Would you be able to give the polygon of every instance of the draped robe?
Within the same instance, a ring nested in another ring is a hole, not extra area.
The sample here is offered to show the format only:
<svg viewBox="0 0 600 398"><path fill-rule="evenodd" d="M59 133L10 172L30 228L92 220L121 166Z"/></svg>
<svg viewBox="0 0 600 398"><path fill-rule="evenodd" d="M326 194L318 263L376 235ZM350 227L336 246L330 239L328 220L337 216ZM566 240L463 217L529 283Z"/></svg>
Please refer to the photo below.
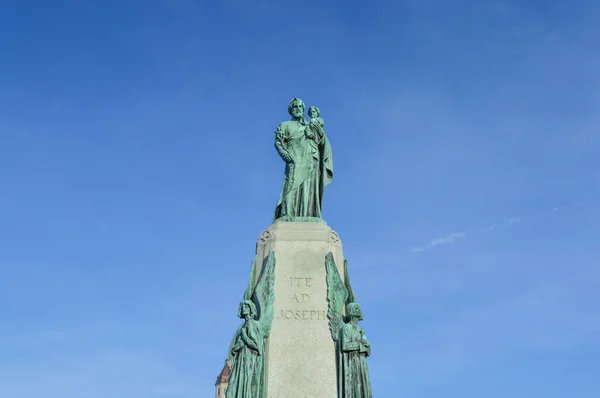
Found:
<svg viewBox="0 0 600 398"><path fill-rule="evenodd" d="M330 143L322 127L316 123L308 124L304 121L291 120L281 123L276 130L275 146L279 154L286 162L285 174L282 187L275 211L274 219L307 217L316 218L321 218L322 202L324 189L333 179L333 163Z"/></svg>
<svg viewBox="0 0 600 398"><path fill-rule="evenodd" d="M248 319L239 328L232 345L230 355L233 363L226 394L226 398L264 398L264 338L259 321L252 319Z"/></svg>
<svg viewBox="0 0 600 398"><path fill-rule="evenodd" d="M366 358L370 353L370 346L365 336L363 329L358 326L351 323L345 323L340 332L340 338L338 346L338 394L339 398L372 398L372 393Z"/></svg>

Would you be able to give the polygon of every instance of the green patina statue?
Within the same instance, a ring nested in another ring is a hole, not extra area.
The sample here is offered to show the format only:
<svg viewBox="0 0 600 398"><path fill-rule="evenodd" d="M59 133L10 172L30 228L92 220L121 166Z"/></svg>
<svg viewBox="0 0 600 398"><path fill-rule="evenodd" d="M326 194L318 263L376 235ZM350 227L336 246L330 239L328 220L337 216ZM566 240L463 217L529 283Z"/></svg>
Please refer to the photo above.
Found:
<svg viewBox="0 0 600 398"><path fill-rule="evenodd" d="M344 263L345 284L342 280L338 272L332 253L326 255L325 261L327 276L328 319L332 338L336 344L338 393L338 398L372 398L372 392L366 358L370 355L371 349L363 329L358 325L358 321L363 319L361 309L355 301L348 274L347 262ZM344 317L344 306L346 311Z"/></svg>
<svg viewBox="0 0 600 398"><path fill-rule="evenodd" d="M275 210L274 219L295 220L318 220L322 218L321 214L324 188L333 180L333 163L331 146L323 128L324 124L317 107L309 107L309 114L311 119L308 123L305 118L305 104L300 98L293 98L288 105L288 112L293 119L280 123L276 130L275 146L279 154L286 164L284 180L278 202Z"/></svg>
<svg viewBox="0 0 600 398"><path fill-rule="evenodd" d="M231 343L227 361L231 370L229 382L226 394L226 398L265 398L265 339L269 334L273 318L274 280L275 257L272 249L265 260L259 280L255 288L253 288L255 277L255 263L253 262L250 280L244 296L244 300L239 305L238 316L245 320L236 332Z"/></svg>

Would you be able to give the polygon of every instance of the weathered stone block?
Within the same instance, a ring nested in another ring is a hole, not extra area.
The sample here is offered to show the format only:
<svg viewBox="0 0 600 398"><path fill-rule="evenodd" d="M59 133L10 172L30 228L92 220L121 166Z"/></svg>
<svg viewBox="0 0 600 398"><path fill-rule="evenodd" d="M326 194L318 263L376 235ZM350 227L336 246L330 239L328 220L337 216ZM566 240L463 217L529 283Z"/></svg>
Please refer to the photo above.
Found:
<svg viewBox="0 0 600 398"><path fill-rule="evenodd" d="M308 222L286 222L278 221L267 228L262 234L257 243L256 254L256 263L259 268L272 248L276 257L275 277L275 293L274 308L275 314L270 335L267 340L266 353L266 398L337 398L336 363L335 347L331 337L327 317L327 293L325 259L327 253L332 252L340 275L344 275L342 245L338 235L324 223Z"/></svg>

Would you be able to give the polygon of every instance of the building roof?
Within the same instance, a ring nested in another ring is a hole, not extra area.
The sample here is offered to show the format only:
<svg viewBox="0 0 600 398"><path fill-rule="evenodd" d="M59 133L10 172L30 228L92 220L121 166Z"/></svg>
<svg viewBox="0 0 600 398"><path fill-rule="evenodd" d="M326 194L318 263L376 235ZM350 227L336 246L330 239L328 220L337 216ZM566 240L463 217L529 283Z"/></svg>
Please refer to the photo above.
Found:
<svg viewBox="0 0 600 398"><path fill-rule="evenodd" d="M226 361L225 364L223 368L217 378L215 385L228 382L230 377L230 368Z"/></svg>

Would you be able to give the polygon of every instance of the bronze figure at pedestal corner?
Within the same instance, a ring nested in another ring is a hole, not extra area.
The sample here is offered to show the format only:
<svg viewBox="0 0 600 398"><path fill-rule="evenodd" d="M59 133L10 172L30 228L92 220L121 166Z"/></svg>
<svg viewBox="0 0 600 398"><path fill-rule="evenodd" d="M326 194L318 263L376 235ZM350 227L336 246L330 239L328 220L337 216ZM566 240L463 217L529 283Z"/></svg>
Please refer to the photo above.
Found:
<svg viewBox="0 0 600 398"><path fill-rule="evenodd" d="M363 319L360 307L356 302L349 278L347 262L344 262L344 282L339 274L331 251L326 256L325 260L327 285L328 316L331 335L336 345L338 393L338 398L372 398L372 393L367 363L367 358L371 352L371 347L362 328L358 325L358 321ZM344 306L346 315L344 317Z"/></svg>
<svg viewBox="0 0 600 398"><path fill-rule="evenodd" d="M239 305L238 316L244 320L236 332L230 345L227 362L230 364L231 372L226 394L226 398L265 398L265 341L270 332L274 313L273 309L274 293L274 279L275 257L272 249L265 261L258 283L253 289L256 269L254 261L252 268L250 280L244 296L244 300Z"/></svg>

